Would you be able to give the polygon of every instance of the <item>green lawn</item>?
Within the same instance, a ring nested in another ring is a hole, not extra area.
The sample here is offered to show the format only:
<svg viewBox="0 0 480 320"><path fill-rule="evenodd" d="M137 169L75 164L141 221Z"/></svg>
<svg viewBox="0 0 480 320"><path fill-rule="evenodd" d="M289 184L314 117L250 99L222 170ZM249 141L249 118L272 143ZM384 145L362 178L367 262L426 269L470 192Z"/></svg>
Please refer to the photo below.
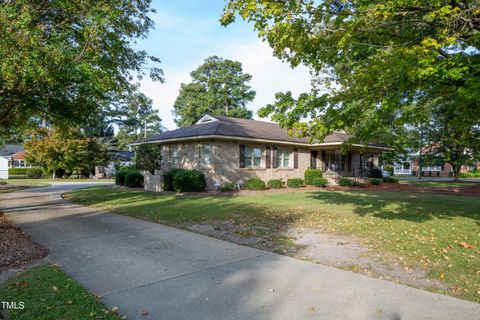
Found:
<svg viewBox="0 0 480 320"><path fill-rule="evenodd" d="M330 191L326 190L271 193L260 193L251 195L199 196L162 195L153 193L106 187L94 187L70 192L65 196L72 201L83 204L165 224L174 225L187 221L220 220L229 220L233 223L272 229L300 226L315 228L323 232L358 236L367 244L376 250L392 253L405 265L429 270L429 277L443 281L451 287L445 293L474 301L480 302L480 238L480 197L454 196L426 194L361 191ZM463 241L476 247L464 248L460 246Z"/></svg>
<svg viewBox="0 0 480 320"><path fill-rule="evenodd" d="M476 183L459 181L455 182L456 181L450 181L440 180L436 181L428 180L428 177L420 180L411 180L401 179L399 183L404 184L412 185L417 187L436 188L436 187L440 188L451 187L449 188L465 187L477 185L477 186L480 185L480 180Z"/></svg>
<svg viewBox="0 0 480 320"><path fill-rule="evenodd" d="M55 266L47 265L42 265L31 269L11 279L4 284L0 286L0 293L1 301L24 303L24 309L10 310L3 311L7 320L19 319L24 320L39 319L37 320L58 319L80 320L89 319L105 319L118 320L122 318L106 309L96 298L85 291L85 289Z"/></svg>

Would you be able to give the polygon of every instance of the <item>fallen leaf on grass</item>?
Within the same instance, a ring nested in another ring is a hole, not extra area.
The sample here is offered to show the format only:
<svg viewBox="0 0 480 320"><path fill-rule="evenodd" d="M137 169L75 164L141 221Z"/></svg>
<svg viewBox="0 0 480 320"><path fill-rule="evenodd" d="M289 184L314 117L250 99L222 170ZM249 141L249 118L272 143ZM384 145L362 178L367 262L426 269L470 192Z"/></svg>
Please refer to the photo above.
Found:
<svg viewBox="0 0 480 320"><path fill-rule="evenodd" d="M459 246L463 248L473 249L476 247L468 243L464 242L460 242L459 245Z"/></svg>
<svg viewBox="0 0 480 320"><path fill-rule="evenodd" d="M147 310L143 309L141 309L140 314L143 316L148 316L149 314L149 312Z"/></svg>

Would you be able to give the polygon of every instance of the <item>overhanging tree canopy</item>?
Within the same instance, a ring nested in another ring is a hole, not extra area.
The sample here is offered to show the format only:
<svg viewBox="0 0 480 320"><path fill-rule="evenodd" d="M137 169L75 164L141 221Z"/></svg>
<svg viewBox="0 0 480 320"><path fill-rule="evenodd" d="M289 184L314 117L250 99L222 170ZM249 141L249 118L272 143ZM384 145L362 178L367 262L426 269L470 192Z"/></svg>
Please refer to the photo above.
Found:
<svg viewBox="0 0 480 320"><path fill-rule="evenodd" d="M121 100L125 93L134 90L132 83L133 77L144 75L143 65L150 60L154 65L159 62L157 58L149 56L145 51L136 50L131 40L135 38L144 37L154 24L147 14L152 11L149 0L134 1L126 0L102 1L92 0L70 1L45 1L19 0L17 1L2 1L0 5L0 95L0 135L6 135L14 128L24 125L33 117L42 118L53 124L78 124L86 119L102 105ZM154 66L150 70L150 76L156 80L162 80L162 71Z"/></svg>

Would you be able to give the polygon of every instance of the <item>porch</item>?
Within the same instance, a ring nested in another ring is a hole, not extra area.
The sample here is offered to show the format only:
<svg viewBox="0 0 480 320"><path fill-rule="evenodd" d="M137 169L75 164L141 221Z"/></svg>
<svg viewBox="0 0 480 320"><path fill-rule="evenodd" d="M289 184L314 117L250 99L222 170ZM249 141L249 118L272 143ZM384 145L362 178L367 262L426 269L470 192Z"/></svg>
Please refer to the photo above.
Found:
<svg viewBox="0 0 480 320"><path fill-rule="evenodd" d="M321 150L310 150L310 168L317 169L321 169L326 178L337 179L341 177L355 177L364 178L368 177L371 169L379 167L379 158L377 152L362 152L362 150L350 150L342 153L340 149L325 149Z"/></svg>

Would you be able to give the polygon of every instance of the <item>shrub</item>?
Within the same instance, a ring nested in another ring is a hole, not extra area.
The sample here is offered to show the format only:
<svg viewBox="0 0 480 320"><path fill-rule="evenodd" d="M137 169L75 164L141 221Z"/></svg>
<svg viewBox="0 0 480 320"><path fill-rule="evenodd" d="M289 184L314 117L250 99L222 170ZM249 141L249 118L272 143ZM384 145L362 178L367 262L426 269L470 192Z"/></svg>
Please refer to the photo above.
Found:
<svg viewBox="0 0 480 320"><path fill-rule="evenodd" d="M248 190L265 190L266 186L264 181L258 178L254 178L246 180L245 184L245 188Z"/></svg>
<svg viewBox="0 0 480 320"><path fill-rule="evenodd" d="M9 168L8 170L8 174L13 176L14 175L26 175L27 173L27 169L29 168Z"/></svg>
<svg viewBox="0 0 480 320"><path fill-rule="evenodd" d="M28 168L26 172L27 177L33 179L38 179L42 177L42 170L39 168Z"/></svg>
<svg viewBox="0 0 480 320"><path fill-rule="evenodd" d="M2 180L0 180L0 185L5 185L8 183L6 181Z"/></svg>
<svg viewBox="0 0 480 320"><path fill-rule="evenodd" d="M370 184L375 185L379 185L383 182L382 181L381 179L371 179L370 182Z"/></svg>
<svg viewBox="0 0 480 320"><path fill-rule="evenodd" d="M129 171L131 172L127 172L124 179L124 185L127 187L131 188L135 188L142 187L143 185L143 175L139 172L133 171Z"/></svg>
<svg viewBox="0 0 480 320"><path fill-rule="evenodd" d="M287 186L292 188L296 188L303 187L304 185L304 183L303 179L299 178L292 178L287 180Z"/></svg>
<svg viewBox="0 0 480 320"><path fill-rule="evenodd" d="M279 179L272 179L268 181L268 187L272 189L281 189L282 187L282 181Z"/></svg>
<svg viewBox="0 0 480 320"><path fill-rule="evenodd" d="M373 168L371 169L370 169L369 173L369 177L372 178L380 179L384 177L383 176L382 170L381 170L377 168Z"/></svg>
<svg viewBox="0 0 480 320"><path fill-rule="evenodd" d="M187 171L183 169L177 169L173 168L175 169L171 169L163 174L163 189L166 191L175 191L173 183L174 178L177 173L180 172Z"/></svg>
<svg viewBox="0 0 480 320"><path fill-rule="evenodd" d="M326 187L328 183L328 181L326 179L322 178L316 178L314 179L312 184L317 187Z"/></svg>
<svg viewBox="0 0 480 320"><path fill-rule="evenodd" d="M306 169L304 173L304 178L306 186L307 185L314 185L314 180L316 179L323 178L323 174L321 170L319 169Z"/></svg>
<svg viewBox="0 0 480 320"><path fill-rule="evenodd" d="M206 181L204 173L200 171L196 170L180 170L175 173L173 179L173 189L177 192L200 192L205 190L206 186Z"/></svg>
<svg viewBox="0 0 480 320"><path fill-rule="evenodd" d="M127 171L120 170L115 173L115 184L118 185L123 186L125 183L125 178L127 174Z"/></svg>
<svg viewBox="0 0 480 320"><path fill-rule="evenodd" d="M223 192L233 192L235 189L235 187L233 183L227 183L222 186L221 185L220 191Z"/></svg>
<svg viewBox="0 0 480 320"><path fill-rule="evenodd" d="M399 183L399 179L395 177L389 176L391 177L386 177L382 180L387 183L392 183L397 184Z"/></svg>
<svg viewBox="0 0 480 320"><path fill-rule="evenodd" d="M340 178L338 182L339 185L345 187L350 187L354 186L353 180L352 182L350 179L344 178Z"/></svg>

